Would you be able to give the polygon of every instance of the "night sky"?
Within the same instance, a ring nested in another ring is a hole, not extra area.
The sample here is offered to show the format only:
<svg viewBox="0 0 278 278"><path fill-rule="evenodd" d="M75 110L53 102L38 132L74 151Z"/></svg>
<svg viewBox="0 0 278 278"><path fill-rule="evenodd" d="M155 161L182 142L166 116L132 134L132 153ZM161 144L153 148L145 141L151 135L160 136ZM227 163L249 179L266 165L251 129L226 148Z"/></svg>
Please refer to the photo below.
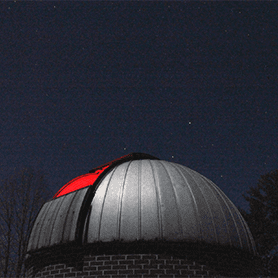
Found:
<svg viewBox="0 0 278 278"><path fill-rule="evenodd" d="M255 186L260 176L277 168L278 147L277 143L278 131L278 2L264 2L47 2L11 2L0 3L0 37L1 141L0 178L4 179L16 170L26 166L44 170L54 195L65 183L97 166L132 152L144 152L162 159L182 164L202 174L216 183L237 206L248 209L248 204L241 195L251 186Z"/></svg>

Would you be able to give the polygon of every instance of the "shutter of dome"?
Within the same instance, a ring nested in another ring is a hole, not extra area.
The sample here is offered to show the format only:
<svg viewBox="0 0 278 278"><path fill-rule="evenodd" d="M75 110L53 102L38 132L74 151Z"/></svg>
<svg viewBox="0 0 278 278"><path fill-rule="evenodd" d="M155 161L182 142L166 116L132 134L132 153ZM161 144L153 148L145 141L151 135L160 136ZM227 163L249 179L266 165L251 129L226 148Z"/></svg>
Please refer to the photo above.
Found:
<svg viewBox="0 0 278 278"><path fill-rule="evenodd" d="M27 252L31 252L37 249L50 246L61 243L66 243L74 241L77 227L77 223L78 217L82 204L85 195L89 187L79 190L49 201L43 205L35 221L29 240Z"/></svg>

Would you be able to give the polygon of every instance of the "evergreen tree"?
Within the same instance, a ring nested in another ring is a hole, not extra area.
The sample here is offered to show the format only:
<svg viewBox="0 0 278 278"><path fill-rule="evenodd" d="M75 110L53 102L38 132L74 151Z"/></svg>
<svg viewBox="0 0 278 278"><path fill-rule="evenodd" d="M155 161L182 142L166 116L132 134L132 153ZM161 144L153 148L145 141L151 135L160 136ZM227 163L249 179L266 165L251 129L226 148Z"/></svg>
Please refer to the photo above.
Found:
<svg viewBox="0 0 278 278"><path fill-rule="evenodd" d="M250 209L250 213L241 210L243 215L247 222L256 243L258 253L262 259L264 270L263 275L272 275L278 276L278 170L276 170L261 176L256 187L251 187L247 194L242 196L249 202Z"/></svg>

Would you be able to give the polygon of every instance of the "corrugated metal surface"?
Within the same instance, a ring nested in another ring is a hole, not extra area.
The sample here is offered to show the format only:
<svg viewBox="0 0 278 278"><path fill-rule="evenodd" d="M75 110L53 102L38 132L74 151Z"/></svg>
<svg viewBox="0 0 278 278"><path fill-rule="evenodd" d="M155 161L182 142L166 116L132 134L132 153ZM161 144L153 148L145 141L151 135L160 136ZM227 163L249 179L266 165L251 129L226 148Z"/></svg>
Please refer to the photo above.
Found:
<svg viewBox="0 0 278 278"><path fill-rule="evenodd" d="M80 211L84 197L89 187L85 188L52 200L44 204L37 217L35 222L29 239L27 252L36 250L43 247L46 247L61 243L71 242L75 240L75 235L77 224L77 222Z"/></svg>
<svg viewBox="0 0 278 278"><path fill-rule="evenodd" d="M86 243L101 241L105 242L116 240L127 241L161 239L171 241L190 240L195 241L202 240L209 243L215 243L235 246L255 253L255 245L251 234L246 223L235 206L215 184L200 174L184 166L166 161L144 158L137 160L124 161L110 168L109 172L105 173L99 185L94 185L62 196L46 203L39 212L29 239L28 251L34 251L44 247L76 241Z"/></svg>
<svg viewBox="0 0 278 278"><path fill-rule="evenodd" d="M211 243L227 244L255 252L255 245L247 225L237 209L227 197L215 184L198 173L184 166L166 161L145 159L126 162L115 167L101 182L91 203L91 211L87 220L87 231L82 233L88 237L82 240L86 242L107 241L118 240L129 241L141 239L163 239L171 241L185 240L202 240Z"/></svg>

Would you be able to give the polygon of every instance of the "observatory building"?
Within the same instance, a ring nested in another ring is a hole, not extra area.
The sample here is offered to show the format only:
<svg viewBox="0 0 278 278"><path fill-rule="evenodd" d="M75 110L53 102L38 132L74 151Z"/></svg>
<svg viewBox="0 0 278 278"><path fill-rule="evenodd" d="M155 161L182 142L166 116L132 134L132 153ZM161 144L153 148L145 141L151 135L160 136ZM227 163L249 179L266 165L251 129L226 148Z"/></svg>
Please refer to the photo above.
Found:
<svg viewBox="0 0 278 278"><path fill-rule="evenodd" d="M245 221L236 207L214 183L200 174L182 165L162 160L147 154L132 153L93 169L88 173L74 179L61 188L52 199L44 204L38 214L29 238L26 261L27 277L51 277L55 278L74 277L196 277L242 277L255 275L256 250L253 238Z"/></svg>

